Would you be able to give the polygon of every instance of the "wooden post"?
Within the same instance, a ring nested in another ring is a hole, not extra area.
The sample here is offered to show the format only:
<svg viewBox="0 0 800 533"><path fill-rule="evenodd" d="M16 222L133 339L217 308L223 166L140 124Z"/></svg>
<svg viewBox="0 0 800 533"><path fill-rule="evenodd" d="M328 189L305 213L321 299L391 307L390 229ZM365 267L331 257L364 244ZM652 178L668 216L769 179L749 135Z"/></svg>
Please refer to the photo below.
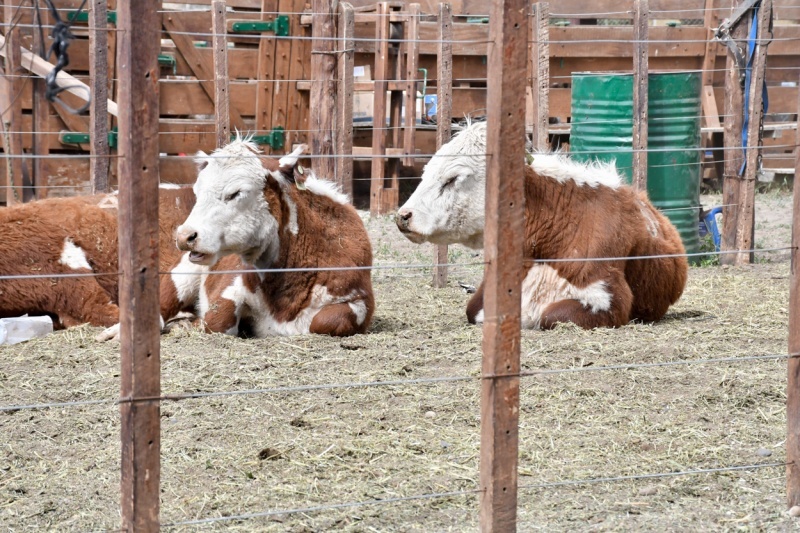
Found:
<svg viewBox="0 0 800 533"><path fill-rule="evenodd" d="M332 105L337 99L335 76L337 72L336 49L336 26L337 0L313 0L311 75L312 83L310 95L311 115L311 152L313 156L324 156L312 158L312 168L318 176L334 176L336 171L334 156L334 134L336 105Z"/></svg>
<svg viewBox="0 0 800 533"><path fill-rule="evenodd" d="M787 509L800 504L800 127L796 134L794 186L793 193L792 241L789 302L788 347L789 358L787 365L788 374L786 412L787 420L786 461ZM798 100L798 109L800 109L800 94Z"/></svg>
<svg viewBox="0 0 800 533"><path fill-rule="evenodd" d="M529 2L525 0L506 0L493 3L490 19L488 55L486 220L484 248L485 253L483 351L481 409L481 444L480 477L481 498L480 523L482 532L504 532L516 530L518 440L521 301L525 202L524 169L525 142L524 113L528 46Z"/></svg>
<svg viewBox="0 0 800 533"><path fill-rule="evenodd" d="M33 76L33 101L32 105L33 125L33 131L39 132L32 137L32 152L37 156L32 162L33 171L32 175L35 194L36 199L44 199L47 195L48 176L47 171L47 160L44 156L50 154L50 135L48 134L51 109L51 104L46 98L46 84L44 78ZM48 47L46 41L41 39L39 31L33 31L33 52L38 55L42 50L45 54ZM45 9L39 9L38 14L42 19L37 21L34 13L34 25L45 27L49 24L49 12Z"/></svg>
<svg viewBox="0 0 800 533"><path fill-rule="evenodd" d="M226 9L225 0L212 0L212 16L213 48L214 65L215 103L216 145L218 149L230 143L231 134L229 109L230 105L227 58L227 44Z"/></svg>
<svg viewBox="0 0 800 533"><path fill-rule="evenodd" d="M108 37L107 4L106 0L92 0L89 10L90 18L89 40L90 50L89 60L91 92L92 96L90 103L90 138L91 146L90 177L92 194L109 192L109 176L108 109L107 105L108 91Z"/></svg>
<svg viewBox="0 0 800 533"><path fill-rule="evenodd" d="M549 11L549 2L539 2L533 5L533 12L531 24L532 28L532 50L531 55L533 116L532 143L535 150L545 152L549 150L549 23L550 16Z"/></svg>
<svg viewBox="0 0 800 533"><path fill-rule="evenodd" d="M648 33L649 4L648 0L634 0L634 19L633 23L634 35L633 74L633 114L632 159L633 167L632 172L634 189L647 192L647 174L648 120Z"/></svg>
<svg viewBox="0 0 800 533"><path fill-rule="evenodd" d="M763 119L763 86L766 74L767 48L772 36L772 0L762 0L758 13L757 28L757 38L748 92L745 96L748 102L747 147L745 157L746 164L744 174L739 184L739 212L736 229L736 250L752 250L754 241L755 185L760 164L763 135L762 127ZM740 265L752 263L754 259L754 252L740 252L735 255L735 264Z"/></svg>
<svg viewBox="0 0 800 533"><path fill-rule="evenodd" d="M721 252L736 250L736 241L737 223L739 212L739 172L744 162L741 139L742 134L744 97L743 88L743 73L738 68L732 53L728 49L727 56L725 79L724 126L724 168L723 191L723 227L721 237ZM751 15L745 14L740 21L731 29L730 36L736 43L741 43L746 37L749 26ZM735 263L734 254L721 254L719 263L731 265ZM737 5L742 2L736 1Z"/></svg>
<svg viewBox="0 0 800 533"><path fill-rule="evenodd" d="M120 130L126 133L119 136L119 267L122 273L119 288L121 350L121 526L124 531L153 532L159 530L160 462L160 403L157 399L130 401L126 399L158 398L160 394L160 352L158 252L159 233L158 216L159 151L158 140L158 55L160 47L160 2L156 0L129 0L118 4L118 70L122 96L119 108Z"/></svg>
<svg viewBox="0 0 800 533"><path fill-rule="evenodd" d="M11 205L24 202L23 179L23 161L21 157L23 153L22 134L22 119L20 91L24 88L20 78L24 71L20 67L21 59L19 29L13 26L15 13L22 0L6 0L4 4L5 62L5 76L1 77L0 90L0 111L4 111L2 118L2 141L5 154L6 166L7 187L5 191L6 205Z"/></svg>
<svg viewBox="0 0 800 533"><path fill-rule="evenodd" d="M452 50L453 30L452 9L450 3L439 3L439 29L437 51L437 130L436 144L437 150L451 139L452 104L452 85L453 59ZM447 285L448 266L439 266L448 264L448 246L444 244L435 245L434 259L436 266L433 273L433 287L442 288Z"/></svg>
<svg viewBox="0 0 800 533"><path fill-rule="evenodd" d="M375 59L373 72L374 80L373 128L370 197L370 215L382 214L384 187L386 140L386 96L388 71L389 41L390 26L389 19L389 6L387 2L381 2L377 4Z"/></svg>
<svg viewBox="0 0 800 533"><path fill-rule="evenodd" d="M352 5L342 1L339 5L339 26L338 31L340 39L339 44L342 48L339 58L338 78L336 150L337 156L335 163L337 183L341 186L343 192L353 198L353 161L352 157L353 147L353 138L354 44L355 15Z"/></svg>
<svg viewBox="0 0 800 533"><path fill-rule="evenodd" d="M267 133L272 130L272 120L271 116L273 97L275 86L274 74L276 41L270 32L260 35L257 57L257 72L255 112L255 128L258 133ZM276 15L278 4L277 0L261 0L261 20L272 20Z"/></svg>
<svg viewBox="0 0 800 533"><path fill-rule="evenodd" d="M405 156L403 164L410 167L415 164L416 115L417 103L417 80L419 65L419 32L420 4L412 3L409 7L408 21L406 25L406 64L405 121L403 146Z"/></svg>

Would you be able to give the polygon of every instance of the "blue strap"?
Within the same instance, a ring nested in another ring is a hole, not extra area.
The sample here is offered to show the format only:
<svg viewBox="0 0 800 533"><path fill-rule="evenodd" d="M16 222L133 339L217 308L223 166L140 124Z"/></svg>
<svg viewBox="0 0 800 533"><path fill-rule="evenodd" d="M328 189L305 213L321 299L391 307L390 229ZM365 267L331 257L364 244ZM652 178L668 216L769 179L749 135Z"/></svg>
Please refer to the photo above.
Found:
<svg viewBox="0 0 800 533"><path fill-rule="evenodd" d="M745 159L739 173L741 177L743 175L746 167L746 149L748 145L749 107L749 95L752 73L752 68L754 60L754 53L758 36L758 11L760 7L760 2L754 5L753 10L753 16L748 37L747 56L747 61L745 69L744 106L744 116L742 134L742 142L743 156ZM762 113L765 114L768 108L768 97L766 81L766 76L763 81L762 92Z"/></svg>

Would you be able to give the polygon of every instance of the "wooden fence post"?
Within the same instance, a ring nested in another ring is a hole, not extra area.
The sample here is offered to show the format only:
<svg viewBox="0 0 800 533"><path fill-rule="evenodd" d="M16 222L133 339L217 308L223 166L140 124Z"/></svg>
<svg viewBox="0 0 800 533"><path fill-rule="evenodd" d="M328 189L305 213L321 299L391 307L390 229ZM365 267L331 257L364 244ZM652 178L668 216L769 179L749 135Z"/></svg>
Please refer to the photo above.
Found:
<svg viewBox="0 0 800 533"><path fill-rule="evenodd" d="M757 42L755 46L752 70L750 77L750 84L745 95L748 105L747 146L745 156L745 171L739 182L739 201L735 245L737 250L753 250L754 238L755 185L760 164L763 135L763 87L766 75L767 47L772 37L772 0L762 0L758 11L757 28ZM741 251L735 255L734 264L741 265L753 262L754 252Z"/></svg>
<svg viewBox="0 0 800 533"><path fill-rule="evenodd" d="M406 70L405 74L406 86L404 105L405 105L405 126L403 130L403 139L404 155L403 164L410 167L414 165L415 161L416 120L417 98L417 79L419 72L419 55L420 43L419 26L421 11L420 4L414 2L408 6L408 19L405 25L407 39L404 45L406 60ZM424 106L424 102L418 105Z"/></svg>
<svg viewBox="0 0 800 533"><path fill-rule="evenodd" d="M341 51L339 57L337 102L338 106L337 114L336 149L337 157L335 163L336 172L335 176L344 193L353 198L353 161L352 157L353 147L353 116L354 76L354 44L355 16L353 6L346 2L340 2L339 7L339 32Z"/></svg>
<svg viewBox="0 0 800 533"><path fill-rule="evenodd" d="M160 2L156 0L129 0L118 4L118 41L120 93L119 123L122 134L119 139L119 266L121 273L119 296L120 307L121 395L121 526L124 531L153 532L159 530L160 463L160 361L158 226L159 156L158 133L159 114L158 83L159 69L157 59L160 47Z"/></svg>
<svg viewBox="0 0 800 533"><path fill-rule="evenodd" d="M793 205L790 284L789 300L788 353L790 357L787 363L788 374L786 412L787 421L786 458L786 474L787 508L800 505L800 127L796 134L794 187L793 188ZM798 109L800 109L800 94L798 100Z"/></svg>
<svg viewBox="0 0 800 533"><path fill-rule="evenodd" d="M47 195L48 178L47 173L48 163L45 157L50 151L50 135L44 132L49 132L49 121L51 109L51 105L46 96L46 84L44 79L33 75L33 101L32 105L33 123L33 131L38 133L33 136L32 151L36 157L32 163L33 170L32 174L36 199L44 199ZM38 54L42 51L46 52L48 47L45 36L35 30L33 40L33 53ZM37 13L34 14L34 24L48 27L50 15L47 9L40 9L37 14L42 19L36 19ZM108 79L107 72L104 79ZM105 160L106 166L109 160Z"/></svg>
<svg viewBox="0 0 800 533"><path fill-rule="evenodd" d="M632 172L634 189L647 192L647 179L648 113L648 36L649 0L634 0L634 19L633 23L634 37L633 70L633 116L632 159L633 167Z"/></svg>
<svg viewBox="0 0 800 533"><path fill-rule="evenodd" d="M337 48L336 33L337 0L313 0L311 74L312 83L310 95L311 115L311 144L312 168L318 176L335 176L336 170L334 158L334 135L337 93L336 88L336 58L335 53Z"/></svg>
<svg viewBox="0 0 800 533"><path fill-rule="evenodd" d="M452 9L450 3L439 3L439 29L437 51L437 131L436 144L437 150L451 139L452 104L452 55L453 43ZM434 259L435 265L433 276L433 287L442 288L447 285L448 267L443 265L448 264L448 246L444 244L435 245ZM426 106L423 101L423 114Z"/></svg>
<svg viewBox="0 0 800 533"><path fill-rule="evenodd" d="M372 216L384 213L383 208L385 192L385 185L384 181L386 168L386 120L387 100L386 96L388 72L390 24L389 20L390 10L388 2L379 2L377 6L375 57L373 73L374 87L372 150L370 193L370 212Z"/></svg>
<svg viewBox="0 0 800 533"><path fill-rule="evenodd" d="M109 176L108 109L107 105L108 91L108 37L107 4L106 0L92 0L89 10L90 16L89 43L90 47L89 64L91 80L90 123L90 141L91 145L90 178L92 193L102 193L109 192Z"/></svg>
<svg viewBox="0 0 800 533"><path fill-rule="evenodd" d="M483 351L481 404L480 521L482 531L503 532L516 530L521 301L525 197L524 178L525 134L525 104L530 5L528 0L505 0L493 4L490 19L488 54L486 221L484 247L485 253Z"/></svg>
<svg viewBox="0 0 800 533"><path fill-rule="evenodd" d="M213 0L211 5L212 17L214 70L215 97L214 101L216 133L216 146L219 148L229 144L231 135L229 109L230 105L227 56L227 48L226 5L224 0Z"/></svg>
<svg viewBox="0 0 800 533"><path fill-rule="evenodd" d="M550 60L549 47L549 2L539 2L533 5L532 30L532 47L531 56L533 117L532 142L534 150L545 152L549 150L549 64Z"/></svg>
<svg viewBox="0 0 800 533"><path fill-rule="evenodd" d="M23 84L19 77L22 73L19 29L13 26L14 22L14 16L23 0L5 0L4 5L4 22L5 46L7 50L5 57L5 76L0 78L0 111L3 111L2 120L2 143L6 161L6 181L8 186L5 190L6 206L24 202L23 177L23 164L22 123L21 100L18 96L22 90Z"/></svg>
<svg viewBox="0 0 800 533"><path fill-rule="evenodd" d="M743 78L733 54L728 49L725 75L724 134L723 219L723 226L721 238L721 251L726 252L736 250L736 237L740 198L739 171L744 162L741 138L743 119L742 113L744 102L744 96L742 84ZM746 37L751 16L748 12L730 31L730 38L739 44ZM719 263L731 265L735 262L734 254L721 254ZM736 1L737 6L742 1Z"/></svg>

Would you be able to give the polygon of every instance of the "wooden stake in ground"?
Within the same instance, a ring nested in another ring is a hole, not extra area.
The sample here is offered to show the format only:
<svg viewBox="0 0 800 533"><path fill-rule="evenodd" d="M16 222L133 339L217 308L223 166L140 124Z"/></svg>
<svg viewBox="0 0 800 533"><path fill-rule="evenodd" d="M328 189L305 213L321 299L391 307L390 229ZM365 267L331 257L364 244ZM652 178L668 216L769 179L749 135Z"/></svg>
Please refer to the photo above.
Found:
<svg viewBox="0 0 800 533"><path fill-rule="evenodd" d="M442 2L439 6L439 30L437 50L437 133L436 144L437 150L451 139L452 104L452 54L453 26L451 4ZM448 264L448 245L435 245L435 254L434 259L436 266L433 273L433 287L440 288L447 286L448 267L443 265ZM423 101L423 115L425 112L425 105Z"/></svg>
<svg viewBox="0 0 800 533"><path fill-rule="evenodd" d="M158 260L159 227L158 222L159 147L158 142L158 55L160 47L160 2L156 0L129 0L120 3L117 10L119 34L118 46L121 95L119 113L120 136L119 141L119 265L121 272L119 295L120 308L121 394L121 528L126 531L154 532L159 530L160 480L160 401L140 399L160 397L160 328Z"/></svg>
<svg viewBox="0 0 800 533"><path fill-rule="evenodd" d="M485 249L483 352L481 406L480 523L482 531L504 532L516 530L520 351L521 282L523 269L524 197L525 115L519 111L525 108L528 38L529 2L524 0L506 0L494 3L490 17L490 37L488 46L487 161Z"/></svg>
<svg viewBox="0 0 800 533"><path fill-rule="evenodd" d="M336 0L313 0L311 75L312 82L310 98L311 110L311 151L313 156L322 156L312 158L312 168L318 176L335 176L336 168L334 157L334 135L336 106L330 104L336 101L336 62L336 37L337 17Z"/></svg>
<svg viewBox="0 0 800 533"><path fill-rule="evenodd" d="M6 49L5 58L5 76L0 78L0 109L3 113L2 118L2 146L5 153L7 187L5 191L6 205L11 205L24 202L23 179L23 149L21 128L22 118L22 100L19 95L23 89L21 62L20 40L19 29L12 25L19 6L23 0L8 0L4 3L5 39L2 46Z"/></svg>
<svg viewBox="0 0 800 533"><path fill-rule="evenodd" d="M340 55L338 71L339 83L337 98L336 143L336 151L337 157L335 162L336 174L336 181L341 187L343 192L352 198L353 194L353 161L352 157L353 147L353 108L354 46L355 14L351 4L343 1L339 5L339 25L338 29L342 50Z"/></svg>
<svg viewBox="0 0 800 533"><path fill-rule="evenodd" d="M212 17L214 72L215 96L215 118L217 142L217 148L223 147L229 143L231 138L229 109L230 105L229 84L228 79L226 23L226 8L224 0L213 0L211 5Z"/></svg>
<svg viewBox="0 0 800 533"><path fill-rule="evenodd" d="M748 101L747 147L745 157L745 171L739 183L739 212L736 222L736 238L735 245L737 250L752 250L754 240L755 184L761 160L761 149L763 142L763 87L766 75L767 47L772 37L772 0L762 0L758 13L757 28L757 43L755 47L749 88L744 96ZM742 251L735 255L734 264L739 265L752 263L754 259L754 252Z"/></svg>
<svg viewBox="0 0 800 533"><path fill-rule="evenodd" d="M539 2L533 6L532 28L532 48L531 55L533 116L532 143L535 150L545 152L549 150L549 63L550 59L549 48L549 2Z"/></svg>
<svg viewBox="0 0 800 533"><path fill-rule="evenodd" d="M633 78L633 109L632 172L634 188L640 191L647 191L647 157L648 135L648 30L649 8L648 0L634 0L634 19L633 23L634 33Z"/></svg>
<svg viewBox="0 0 800 533"><path fill-rule="evenodd" d="M32 161L33 173L33 182L36 199L46 198L48 182L47 167L47 159L43 157L50 153L50 135L42 134L32 136L32 151L37 158ZM33 122L33 132L44 132L49 131L49 122L51 111L51 105L46 96L46 87L45 80L34 76L33 83L33 102L32 106ZM47 50L46 37L36 30L33 41L33 51ZM49 25L49 11L41 8L38 13L42 20L37 20L34 14L34 23L37 27L40 23L45 28Z"/></svg>
<svg viewBox="0 0 800 533"><path fill-rule="evenodd" d="M89 64L91 80L90 123L90 139L91 145L90 178L92 193L101 193L109 192L109 174L108 111L107 101L108 95L108 38L107 5L106 0L93 0L89 6L90 16L89 42L90 46Z"/></svg>
<svg viewBox="0 0 800 533"><path fill-rule="evenodd" d="M786 462L787 508L800 505L800 127L796 135L796 155L793 194L792 241L789 301L788 352L791 357L787 362L788 372L786 411L787 421ZM797 102L800 110L800 95Z"/></svg>

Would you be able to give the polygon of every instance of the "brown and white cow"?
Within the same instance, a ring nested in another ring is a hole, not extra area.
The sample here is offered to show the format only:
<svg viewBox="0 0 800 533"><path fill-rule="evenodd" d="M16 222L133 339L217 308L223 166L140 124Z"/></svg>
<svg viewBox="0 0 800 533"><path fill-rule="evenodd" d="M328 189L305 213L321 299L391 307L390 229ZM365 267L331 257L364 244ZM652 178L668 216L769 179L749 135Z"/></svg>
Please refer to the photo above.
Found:
<svg viewBox="0 0 800 533"><path fill-rule="evenodd" d="M36 275L40 277L31 278L0 279L0 317L46 314L52 316L56 327L69 327L84 323L107 327L118 322L118 276L117 197L115 193L80 197L47 199L0 209L0 231L4 250L0 257L0 276ZM194 202L194 194L190 188L163 185L159 192L160 228L160 265L165 269L175 264L182 253L174 247L174 231L190 212ZM48 274L62 275L79 274L111 274L102 276L62 277L41 277Z"/></svg>
<svg viewBox="0 0 800 533"><path fill-rule="evenodd" d="M641 194L624 184L613 165L576 163L561 154L534 154L530 165L525 164L525 241L524 256L528 270L522 284L522 326L529 328L550 328L559 322L572 322L585 328L622 326L631 320L658 321L682 294L688 276L688 264L685 257L666 257L655 259L627 259L639 256L684 254L684 248L675 227ZM412 242L459 243L474 248L483 247L486 164L486 123L472 123L440 149L426 166L419 186L397 214L396 225ZM483 322L483 285L467 305L467 318L472 323ZM583 261L579 258L621 257L612 261ZM574 262L549 262L545 260L575 258Z"/></svg>
<svg viewBox="0 0 800 533"><path fill-rule="evenodd" d="M200 171L194 189L197 199L195 207L177 231L177 246L187 252L171 270L171 284L161 284L161 317L167 320L182 310L193 309L209 331L239 334L243 328L257 337L313 333L343 336L366 332L375 308L370 269L372 262L371 246L362 220L334 183L318 178L298 165L297 161L305 146L278 161L261 157L256 146L245 139L239 138L209 155L199 154Z"/></svg>

